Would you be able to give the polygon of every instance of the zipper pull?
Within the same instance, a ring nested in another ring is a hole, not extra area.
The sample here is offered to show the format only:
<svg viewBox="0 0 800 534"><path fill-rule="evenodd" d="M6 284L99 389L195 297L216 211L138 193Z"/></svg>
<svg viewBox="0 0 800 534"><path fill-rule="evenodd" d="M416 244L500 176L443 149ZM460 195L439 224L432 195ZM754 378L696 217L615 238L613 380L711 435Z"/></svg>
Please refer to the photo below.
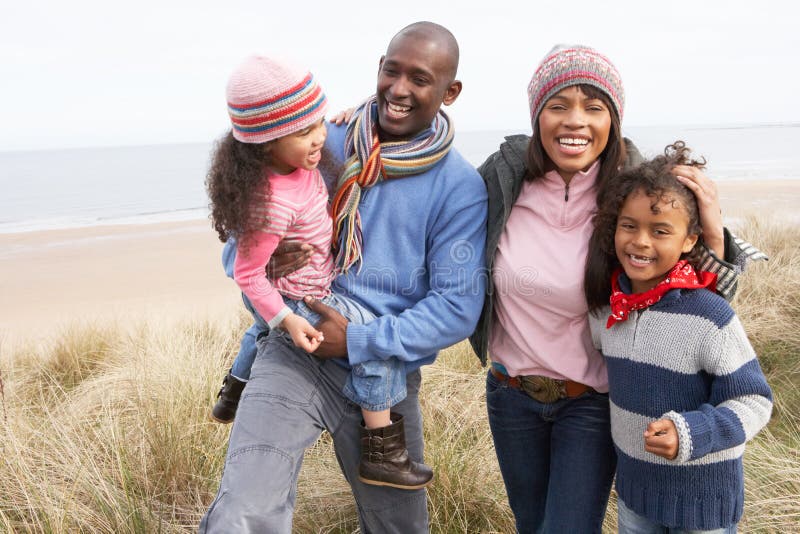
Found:
<svg viewBox="0 0 800 534"><path fill-rule="evenodd" d="M569 196L569 184L565 184L565 194L564 198L565 202L568 202Z"/></svg>

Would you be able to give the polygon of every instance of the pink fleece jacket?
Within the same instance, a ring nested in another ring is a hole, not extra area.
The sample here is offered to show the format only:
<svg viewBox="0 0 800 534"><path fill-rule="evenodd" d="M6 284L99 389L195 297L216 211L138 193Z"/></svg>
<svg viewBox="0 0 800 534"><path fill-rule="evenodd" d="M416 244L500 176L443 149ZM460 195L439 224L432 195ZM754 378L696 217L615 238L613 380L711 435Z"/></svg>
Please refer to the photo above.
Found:
<svg viewBox="0 0 800 534"><path fill-rule="evenodd" d="M583 279L589 239L592 232L592 217L596 209L596 178L599 171L598 161L588 171L576 173L567 186L557 171L550 171L541 179L524 183L519 197L514 205L498 245L493 272L495 287L495 312L497 317L490 335L489 350L493 360L503 365L510 376L527 375L541 375L561 379L570 379L590 386L601 392L609 391L605 361L593 345L587 315L588 309L583 292Z"/></svg>

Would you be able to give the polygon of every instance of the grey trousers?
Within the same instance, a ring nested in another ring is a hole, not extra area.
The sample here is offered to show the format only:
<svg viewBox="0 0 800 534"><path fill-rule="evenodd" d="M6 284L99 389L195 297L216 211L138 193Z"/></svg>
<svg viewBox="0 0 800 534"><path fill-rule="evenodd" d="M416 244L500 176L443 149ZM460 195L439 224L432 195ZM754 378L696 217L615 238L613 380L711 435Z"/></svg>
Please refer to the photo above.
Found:
<svg viewBox="0 0 800 534"><path fill-rule="evenodd" d="M293 346L276 332L259 341L257 355L240 403L230 437L223 475L217 495L200 523L200 533L291 533L298 478L304 451L316 442L324 429L331 434L339 464L356 500L362 534L411 534L429 532L425 490L410 491L362 484L358 479L360 408L345 398L341 391L350 371L332 361L318 359ZM407 376L407 398L391 408L404 416L407 445L411 458L423 461L422 419L417 399L422 375L416 370Z"/></svg>

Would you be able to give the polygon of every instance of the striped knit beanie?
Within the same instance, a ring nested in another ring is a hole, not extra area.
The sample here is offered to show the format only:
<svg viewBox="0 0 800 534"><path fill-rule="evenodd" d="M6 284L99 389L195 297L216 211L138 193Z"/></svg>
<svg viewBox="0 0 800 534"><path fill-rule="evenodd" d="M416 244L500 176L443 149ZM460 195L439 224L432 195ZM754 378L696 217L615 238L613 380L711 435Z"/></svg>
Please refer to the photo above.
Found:
<svg viewBox="0 0 800 534"><path fill-rule="evenodd" d="M536 70L528 87L529 104L531 112L531 119L535 130L538 117L547 100L563 89L574 85L585 84L595 87L607 95L621 121L624 107L624 90L619 73L610 60L592 48L581 45L562 45L554 47L545 57Z"/></svg>
<svg viewBox="0 0 800 534"><path fill-rule="evenodd" d="M323 118L327 109L327 101L325 95L311 73L266 57L252 55L230 77L227 87L228 109L232 124L233 137L244 143L262 143L282 137L301 130L313 124Z"/></svg>

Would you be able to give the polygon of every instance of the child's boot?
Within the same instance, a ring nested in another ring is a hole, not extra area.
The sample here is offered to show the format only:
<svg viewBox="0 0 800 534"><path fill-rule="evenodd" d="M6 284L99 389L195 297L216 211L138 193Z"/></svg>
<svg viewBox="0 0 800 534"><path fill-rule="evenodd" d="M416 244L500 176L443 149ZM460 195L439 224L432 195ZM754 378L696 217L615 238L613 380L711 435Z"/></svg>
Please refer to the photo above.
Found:
<svg viewBox="0 0 800 534"><path fill-rule="evenodd" d="M392 424L382 428L369 429L362 425L360 429L361 458L359 468L359 480L363 483L411 490L425 487L432 481L433 473L430 467L423 463L415 462L410 459L406 446L403 417L399 414L391 413Z"/></svg>
<svg viewBox="0 0 800 534"><path fill-rule="evenodd" d="M218 399L211 412L210 417L214 421L225 424L231 423L234 420L241 394L247 382L238 379L229 372L224 378L222 387L217 395Z"/></svg>

